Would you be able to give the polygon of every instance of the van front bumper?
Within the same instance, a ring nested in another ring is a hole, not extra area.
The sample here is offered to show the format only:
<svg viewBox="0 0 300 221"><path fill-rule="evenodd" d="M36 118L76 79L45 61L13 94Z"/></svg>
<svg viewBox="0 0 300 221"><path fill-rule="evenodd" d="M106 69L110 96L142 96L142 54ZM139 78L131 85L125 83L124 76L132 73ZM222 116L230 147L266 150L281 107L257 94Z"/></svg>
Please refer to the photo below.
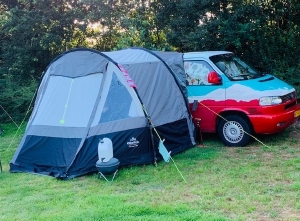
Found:
<svg viewBox="0 0 300 221"><path fill-rule="evenodd" d="M283 131L284 130L290 126L298 120L300 115L300 103L295 106L290 110L283 113L278 114L258 115L248 115L249 118L253 126L255 133L260 134L271 134Z"/></svg>

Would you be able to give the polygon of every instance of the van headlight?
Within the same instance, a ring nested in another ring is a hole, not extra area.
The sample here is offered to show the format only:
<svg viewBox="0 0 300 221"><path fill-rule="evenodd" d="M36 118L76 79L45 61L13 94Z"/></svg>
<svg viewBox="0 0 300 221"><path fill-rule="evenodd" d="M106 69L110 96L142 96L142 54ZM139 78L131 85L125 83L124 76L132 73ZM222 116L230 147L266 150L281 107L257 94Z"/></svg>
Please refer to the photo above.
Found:
<svg viewBox="0 0 300 221"><path fill-rule="evenodd" d="M259 101L260 106L265 106L274 105L282 103L282 101L281 97L277 96L269 96L271 97L267 96L269 97L261 97Z"/></svg>

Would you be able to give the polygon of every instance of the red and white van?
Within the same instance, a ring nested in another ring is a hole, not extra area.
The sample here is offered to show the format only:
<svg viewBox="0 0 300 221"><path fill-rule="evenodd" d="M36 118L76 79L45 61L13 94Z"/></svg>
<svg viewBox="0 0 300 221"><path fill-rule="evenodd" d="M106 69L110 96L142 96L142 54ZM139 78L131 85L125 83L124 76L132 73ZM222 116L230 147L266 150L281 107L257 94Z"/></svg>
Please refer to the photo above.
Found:
<svg viewBox="0 0 300 221"><path fill-rule="evenodd" d="M296 90L293 87L273 76L268 74L262 74L244 62L232 53L224 51L209 51L205 52L194 52L184 53L184 66L187 79L188 96L191 110L194 119L201 118L200 125L202 132L217 132L221 140L228 146L244 146L250 141L251 135L258 134L273 134L284 130L296 121L300 115L300 106L297 102Z"/></svg>

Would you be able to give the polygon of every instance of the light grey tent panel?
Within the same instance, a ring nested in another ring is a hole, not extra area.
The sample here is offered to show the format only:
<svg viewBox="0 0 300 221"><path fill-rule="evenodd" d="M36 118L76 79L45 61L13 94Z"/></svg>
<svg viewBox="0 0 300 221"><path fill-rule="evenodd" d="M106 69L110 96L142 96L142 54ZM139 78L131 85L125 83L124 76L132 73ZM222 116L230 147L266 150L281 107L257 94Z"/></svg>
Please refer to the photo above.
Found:
<svg viewBox="0 0 300 221"><path fill-rule="evenodd" d="M101 123L91 128L89 132L88 137L94 136L98 134L114 133L120 131L124 131L137 128L143 128L147 126L147 119L143 116L144 117L139 117L124 119L118 121L114 121L103 123Z"/></svg>
<svg viewBox="0 0 300 221"><path fill-rule="evenodd" d="M149 62L160 62L160 60L156 57L151 54L152 53L147 52L144 50L128 48L123 50L108 52L103 52L103 54L105 54L112 58L115 61L120 64L133 64Z"/></svg>
<svg viewBox="0 0 300 221"><path fill-rule="evenodd" d="M85 76L88 75L95 73L101 73L105 72L107 63L107 59L105 57L101 56L97 53L89 51L76 51L76 53L70 53L65 55L59 59L56 60L50 67L50 75L63 76L72 78Z"/></svg>
<svg viewBox="0 0 300 221"><path fill-rule="evenodd" d="M141 104L133 88L129 86L120 70L113 66L111 66L109 71L107 72L112 74L106 75L105 81L110 82L109 84L104 82L105 87L103 88L101 93L102 97L98 105L96 114L93 121L92 126L94 126L98 124L115 120L125 119L127 118L144 116Z"/></svg>
<svg viewBox="0 0 300 221"><path fill-rule="evenodd" d="M143 101L150 116L155 126L159 126L171 122L187 117L186 104L183 95L180 90L176 89L178 86L167 67L162 61L152 54L144 50L134 49L127 49L113 52L106 52L104 53L120 64L122 64L136 84L138 92ZM185 113L185 117L181 115Z"/></svg>
<svg viewBox="0 0 300 221"><path fill-rule="evenodd" d="M26 134L30 135L60 137L70 138L75 137L81 137L86 131L87 126L96 101L103 75L99 73L97 74L89 75L85 77L74 78L74 79L66 77L56 76L50 76L47 87L49 89L44 91L43 99L40 101L39 110L35 112L35 116L30 127ZM69 130L65 130L67 126Z"/></svg>
<svg viewBox="0 0 300 221"><path fill-rule="evenodd" d="M96 112L92 122L90 131L88 136L92 136L98 134L102 134L116 132L131 129L145 127L147 123L141 104L133 88L130 87L123 74L115 65L109 65L107 71L101 94L101 98L97 106Z"/></svg>
<svg viewBox="0 0 300 221"><path fill-rule="evenodd" d="M194 128L192 120L190 116L188 104L185 96L186 92L184 83L185 75L183 68L182 54L174 52L173 53L165 52L153 52L136 48L123 49L123 50L110 52L103 52L108 56L120 64L126 69L133 80L136 83L138 92L154 125L158 126L186 118L189 129L190 136L193 143L194 143ZM161 56L160 59L156 56ZM182 91L179 90L180 87Z"/></svg>
<svg viewBox="0 0 300 221"><path fill-rule="evenodd" d="M90 120L93 111L95 107L95 101L98 96L103 74L106 70L109 61L104 56L89 50L78 50L73 52L63 54L57 58L49 65L37 92L37 95L33 111L27 125L26 131L11 162L15 161L25 141L27 136L53 137L62 138L78 138L84 140L88 132L87 125ZM89 92L92 90L94 93Z"/></svg>
<svg viewBox="0 0 300 221"><path fill-rule="evenodd" d="M188 97L186 86L186 76L183 64L183 54L176 52L166 52L154 51L154 53L163 59L167 65L171 68L175 75L175 76L180 84L182 90L185 96Z"/></svg>
<svg viewBox="0 0 300 221"><path fill-rule="evenodd" d="M183 113L186 114L186 107L184 102L182 93L177 89L178 87L175 82L174 78L170 78L170 74L165 75L161 73L169 72L161 62L152 62L150 63L141 63L128 65L124 65L138 86L138 91L146 107L147 111L150 115L154 125L158 126L181 119L187 117L182 115ZM147 72L143 71L147 69ZM156 83L149 83L154 82Z"/></svg>
<svg viewBox="0 0 300 221"><path fill-rule="evenodd" d="M101 84L103 74L98 73L98 74L89 75L84 77L75 78L71 78L59 76L50 76L48 84L48 89L45 93L39 109L31 125L46 125L53 126L76 127L86 127L89 121Z"/></svg>
<svg viewBox="0 0 300 221"><path fill-rule="evenodd" d="M86 127L68 127L67 131L66 128L67 127L57 126L53 126L49 127L48 125L35 125L29 127L26 132L26 135L46 136L53 137L62 137L67 138L82 137L82 135L86 133Z"/></svg>
<svg viewBox="0 0 300 221"><path fill-rule="evenodd" d="M49 76L49 68L44 75L44 77L43 77L36 94L36 97L33 110L28 122L27 127L27 129L29 125L31 125L32 120L33 120L36 113L38 109L38 107L41 101L42 97L42 95L46 87L47 80Z"/></svg>

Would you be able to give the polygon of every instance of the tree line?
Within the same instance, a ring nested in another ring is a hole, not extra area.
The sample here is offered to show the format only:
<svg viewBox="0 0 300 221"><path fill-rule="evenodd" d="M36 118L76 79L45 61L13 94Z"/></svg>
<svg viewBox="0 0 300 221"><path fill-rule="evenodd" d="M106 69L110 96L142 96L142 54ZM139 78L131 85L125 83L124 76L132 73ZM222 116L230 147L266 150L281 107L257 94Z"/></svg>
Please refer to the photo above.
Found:
<svg viewBox="0 0 300 221"><path fill-rule="evenodd" d="M300 35L300 2L295 0L195 0L53 0L0 0L0 104L17 121L22 120L32 104L35 92L44 72L51 61L57 56L63 52L73 48L86 47L104 51L116 50L129 47L138 46L153 50L188 52L189 51L216 50L228 50L234 52L263 72L271 72L276 76L294 86L300 94L299 57L300 48L298 44ZM5 122L10 120L4 110L0 110L0 122Z"/></svg>

